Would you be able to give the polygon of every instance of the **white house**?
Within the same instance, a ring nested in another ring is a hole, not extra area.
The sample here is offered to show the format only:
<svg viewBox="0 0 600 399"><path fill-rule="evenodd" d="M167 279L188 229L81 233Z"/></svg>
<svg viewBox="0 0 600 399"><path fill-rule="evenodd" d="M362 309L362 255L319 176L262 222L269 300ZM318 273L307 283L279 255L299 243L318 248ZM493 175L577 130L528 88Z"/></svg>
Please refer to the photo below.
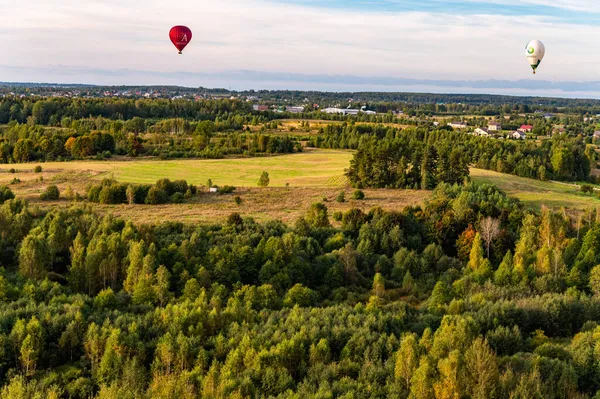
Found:
<svg viewBox="0 0 600 399"><path fill-rule="evenodd" d="M218 193L218 187L210 187L209 190L210 193Z"/></svg>
<svg viewBox="0 0 600 399"><path fill-rule="evenodd" d="M502 125L499 123L490 123L488 126L488 130L491 131L501 131L502 129Z"/></svg>
<svg viewBox="0 0 600 399"><path fill-rule="evenodd" d="M526 134L522 132L518 131L516 131L512 133L511 137L514 139L521 140L525 140L526 138Z"/></svg>
<svg viewBox="0 0 600 399"><path fill-rule="evenodd" d="M376 115L376 112L367 110L352 109L332 108L326 108L322 111L328 114L335 114L352 115L356 115L360 113L358 112L361 112L368 115Z"/></svg>
<svg viewBox="0 0 600 399"><path fill-rule="evenodd" d="M492 135L488 130L489 129L482 128L478 128L474 130L474 135L482 137L488 137Z"/></svg>
<svg viewBox="0 0 600 399"><path fill-rule="evenodd" d="M304 111L304 107L294 106L287 106L286 109L287 112L294 113L303 113Z"/></svg>
<svg viewBox="0 0 600 399"><path fill-rule="evenodd" d="M463 122L450 122L452 123L448 123L448 127L449 126L456 129L463 129L467 128L467 123Z"/></svg>

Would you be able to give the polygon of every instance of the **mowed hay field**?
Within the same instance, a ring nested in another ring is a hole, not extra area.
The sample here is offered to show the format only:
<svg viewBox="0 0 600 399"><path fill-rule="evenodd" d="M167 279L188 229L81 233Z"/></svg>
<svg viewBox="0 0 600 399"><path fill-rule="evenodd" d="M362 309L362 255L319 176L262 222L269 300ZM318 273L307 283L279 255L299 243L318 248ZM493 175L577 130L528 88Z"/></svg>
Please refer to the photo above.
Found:
<svg viewBox="0 0 600 399"><path fill-rule="evenodd" d="M185 204L172 204L157 206L135 205L108 205L92 204L99 211L143 223L152 223L164 221L199 222L205 223L220 222L233 212L262 221L277 219L290 223L306 213L311 204L325 200L331 214L336 211L345 211L353 207L361 208L366 211L374 207L380 207L387 210L400 210L407 206L423 204L430 194L426 191L410 190L364 190L367 198L363 201L352 200L353 189L348 186L344 171L349 165L353 153L345 151L309 150L303 153L273 157L212 160L171 160L165 161L150 159L122 161L87 161L56 163L42 163L43 174L32 173L36 164L0 165L0 184L9 184L14 193L41 207L72 205L67 199L51 203L40 202L39 196L46 186L56 183L63 194L69 187L84 196L89 185L98 183L103 178L112 177L120 182L141 183L154 183L160 178L182 179L199 186L204 186L209 178L217 185L232 185L238 188L233 195L219 195L203 192ZM270 187L258 189L257 182L263 170L270 174ZM347 202L341 203L334 201L341 190L345 192ZM242 204L236 205L234 196L240 196ZM15 177L22 181L17 184L10 184ZM17 173L7 173L12 168L16 169Z"/></svg>
<svg viewBox="0 0 600 399"><path fill-rule="evenodd" d="M511 196L515 197L522 201L525 205L537 210L544 206L555 209L563 207L575 210L583 210L600 206L600 199L595 195L582 193L579 189L579 186L565 183L549 182L519 177L481 169L471 168L471 177L474 182L494 184Z"/></svg>

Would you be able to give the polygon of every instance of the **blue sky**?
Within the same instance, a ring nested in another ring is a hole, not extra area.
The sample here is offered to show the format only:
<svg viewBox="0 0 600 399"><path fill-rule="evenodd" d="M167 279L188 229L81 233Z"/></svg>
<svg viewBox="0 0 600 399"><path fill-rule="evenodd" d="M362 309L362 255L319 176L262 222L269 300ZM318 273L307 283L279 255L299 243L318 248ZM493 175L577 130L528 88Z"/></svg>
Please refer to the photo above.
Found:
<svg viewBox="0 0 600 399"><path fill-rule="evenodd" d="M596 84L585 84L600 81L600 57L596 38L600 36L600 3L595 0L377 0L180 0L176 3L159 0L29 0L25 8L20 0L0 0L0 81L32 81L109 84L177 84L189 86L215 86L237 88L280 88L338 90L395 90L511 93L520 94L600 96ZM525 44L532 39L540 39L546 44L547 54L537 76L532 76L523 53ZM187 24L194 32L194 38L182 57L177 55L167 38L168 29L175 24Z"/></svg>

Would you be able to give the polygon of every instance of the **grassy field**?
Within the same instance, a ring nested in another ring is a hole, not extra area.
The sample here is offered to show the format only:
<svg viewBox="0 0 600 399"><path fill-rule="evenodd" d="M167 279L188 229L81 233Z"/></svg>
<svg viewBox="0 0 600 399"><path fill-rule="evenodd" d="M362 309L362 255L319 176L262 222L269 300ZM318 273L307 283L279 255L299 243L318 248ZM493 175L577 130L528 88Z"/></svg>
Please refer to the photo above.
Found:
<svg viewBox="0 0 600 399"><path fill-rule="evenodd" d="M179 205L172 204L160 206L94 205L99 211L144 223L169 220L187 222L212 222L223 221L232 211L263 221L277 219L290 223L305 213L312 203L327 199L327 205L331 213L357 207L366 211L374 207L390 210L400 210L407 206L422 204L430 193L426 191L406 190L364 190L367 198L363 201L351 200L353 191L348 185L344 173L352 156L352 152L311 150L304 153L274 157L214 160L175 160L169 161L147 160L123 161L89 161L42 164L43 174L33 174L34 164L0 165L0 184L10 184L14 177L22 182L9 185L15 193L42 207L57 206L70 206L70 202L66 200L50 203L39 202L39 196L48 184L57 184L63 193L70 187L77 193L85 194L90 183L95 183L105 177L113 177L121 182L144 183L155 183L159 178L184 179L201 187L210 178L217 185L233 185L238 187L234 195L220 196L204 192L188 203ZM269 188L264 189L256 187L261 171L269 171L271 183ZM335 199L341 190L345 192L347 201L339 204ZM236 195L241 197L243 204L237 205L232 198ZM16 169L17 173L7 173L10 168Z"/></svg>
<svg viewBox="0 0 600 399"><path fill-rule="evenodd" d="M248 187L255 187L263 170L269 173L271 187L285 187L288 182L290 187L333 187L345 185L344 171L349 165L352 156L352 152L332 151L312 151L303 153L271 157L212 160L183 160L150 162L146 161L137 161L111 164L112 169L102 176L113 175L117 180L122 181L140 183L153 183L163 177L184 179L191 183L199 185L205 184L209 178L217 185L230 185Z"/></svg>
<svg viewBox="0 0 600 399"><path fill-rule="evenodd" d="M518 177L486 170L478 169L471 169L471 177L473 181L481 183L487 183L494 184L512 196L517 198L533 209L539 210L543 205L555 209L563 207L575 210L581 210L590 208L600 206L600 200L597 196L583 193L579 191L578 187L567 184L552 182L545 182L537 180Z"/></svg>
<svg viewBox="0 0 600 399"><path fill-rule="evenodd" d="M47 185L56 184L63 193L69 188L83 196L91 183L96 183L104 177L113 177L121 182L142 183L155 183L159 178L182 179L202 187L210 177L216 185L232 185L238 187L234 195L220 196L204 192L186 204L157 206L93 205L101 212L135 220L139 222L153 222L167 220L189 222L214 222L221 221L234 211L261 221L276 219L292 222L305 213L312 203L325 200L330 212L343 211L356 207L367 210L377 206L389 210L402 210L405 206L423 204L430 195L428 191L406 190L365 190L366 201L355 201L351 199L354 190L349 187L343 172L348 166L353 153L346 151L319 150L309 150L303 153L272 157L213 160L170 160L164 161L147 159L131 160L90 161L41 164L44 172L40 174L33 173L34 164L0 165L0 184L8 184L15 193L42 207L57 206L70 206L70 202L66 200L50 203L41 202L38 197ZM534 209L540 209L543 205L553 208L564 207L577 210L600 206L600 198L579 192L577 187L559 183L545 182L472 168L471 175L475 182L494 184ZM272 184L267 189L257 188L258 178L263 171L268 171ZM340 191L345 191L347 202L339 203L334 200ZM237 205L233 198L236 194L242 198L242 205ZM20 183L10 184L14 178L20 179ZM8 173L11 168L17 169L17 173Z"/></svg>
<svg viewBox="0 0 600 399"><path fill-rule="evenodd" d="M249 187L256 187L259 178L263 171L269 172L271 187L285 187L287 182L292 187L338 187L347 184L343 172L349 165L352 153L348 151L333 151L309 150L302 153L270 157L211 160L161 160L95 161L88 161L61 163L42 163L44 171L53 174L68 174L74 172L100 179L106 177L113 177L119 181L135 183L154 183L160 178L183 179L195 185L203 185L211 178L216 185L231 185ZM34 169L34 164L15 164L13 165L0 165L0 172L5 172L12 168L25 172Z"/></svg>

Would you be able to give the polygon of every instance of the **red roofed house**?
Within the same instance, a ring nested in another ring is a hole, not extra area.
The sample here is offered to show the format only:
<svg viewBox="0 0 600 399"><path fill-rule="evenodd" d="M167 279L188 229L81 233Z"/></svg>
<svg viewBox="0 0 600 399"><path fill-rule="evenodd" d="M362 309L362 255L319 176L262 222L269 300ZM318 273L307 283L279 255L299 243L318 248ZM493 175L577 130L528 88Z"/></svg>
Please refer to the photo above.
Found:
<svg viewBox="0 0 600 399"><path fill-rule="evenodd" d="M529 125L523 125L517 130L524 133L528 133L532 132L533 128L533 126Z"/></svg>

